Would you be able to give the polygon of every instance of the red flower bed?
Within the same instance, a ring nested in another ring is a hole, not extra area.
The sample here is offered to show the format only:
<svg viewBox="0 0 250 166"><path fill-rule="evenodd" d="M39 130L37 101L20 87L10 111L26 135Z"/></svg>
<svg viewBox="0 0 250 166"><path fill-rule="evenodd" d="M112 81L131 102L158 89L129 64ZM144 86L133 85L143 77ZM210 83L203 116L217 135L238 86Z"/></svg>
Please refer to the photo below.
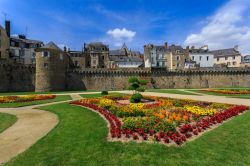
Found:
<svg viewBox="0 0 250 166"><path fill-rule="evenodd" d="M108 110L101 108L96 105L87 103L83 103L78 101L74 101L70 103L73 104L78 105L93 109L101 114L106 118L109 123L110 127L110 134L112 138L120 138L122 137L128 139L139 140L137 139L143 140L147 140L151 138L158 142L165 143L165 144L174 143L178 145L182 144L192 137L199 135L199 133L203 132L215 125L223 122L248 110L248 106L235 106L220 112L215 113L211 116L205 116L197 121L191 122L192 123L182 125L177 128L176 131L158 132L154 130L145 131L145 130L141 128L137 128L134 130L126 129L122 129L122 124L120 120L113 114ZM149 105L150 107L154 105Z"/></svg>

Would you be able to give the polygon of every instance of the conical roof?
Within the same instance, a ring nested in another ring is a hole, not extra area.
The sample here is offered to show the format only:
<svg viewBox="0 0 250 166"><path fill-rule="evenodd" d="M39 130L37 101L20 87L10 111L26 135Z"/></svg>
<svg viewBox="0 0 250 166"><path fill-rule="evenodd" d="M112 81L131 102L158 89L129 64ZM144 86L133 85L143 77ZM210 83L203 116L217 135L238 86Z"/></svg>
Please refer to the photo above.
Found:
<svg viewBox="0 0 250 166"><path fill-rule="evenodd" d="M55 43L51 41L51 42L48 43L42 47L41 48L51 49L55 50L62 51Z"/></svg>

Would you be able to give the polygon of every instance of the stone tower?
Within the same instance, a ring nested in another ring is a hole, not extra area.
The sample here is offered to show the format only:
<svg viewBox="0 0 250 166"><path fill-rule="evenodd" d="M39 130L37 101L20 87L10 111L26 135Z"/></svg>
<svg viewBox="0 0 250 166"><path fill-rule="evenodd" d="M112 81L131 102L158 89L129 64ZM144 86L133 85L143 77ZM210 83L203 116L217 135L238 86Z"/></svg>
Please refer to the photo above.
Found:
<svg viewBox="0 0 250 166"><path fill-rule="evenodd" d="M36 72L35 91L38 92L58 91L65 90L66 88L66 72L68 68L69 64L69 57L66 51L62 51L55 43L51 42L49 42L49 43L42 47L36 49Z"/></svg>
<svg viewBox="0 0 250 166"><path fill-rule="evenodd" d="M150 44L146 45L144 45L144 62L145 68L151 68L151 53L150 52L152 48L152 45Z"/></svg>

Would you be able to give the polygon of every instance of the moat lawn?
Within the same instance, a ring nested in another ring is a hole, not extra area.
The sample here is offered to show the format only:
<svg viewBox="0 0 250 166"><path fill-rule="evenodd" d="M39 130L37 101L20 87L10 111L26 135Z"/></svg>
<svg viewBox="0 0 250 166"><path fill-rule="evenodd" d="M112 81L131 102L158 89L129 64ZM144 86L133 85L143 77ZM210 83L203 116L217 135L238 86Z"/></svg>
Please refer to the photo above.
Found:
<svg viewBox="0 0 250 166"><path fill-rule="evenodd" d="M2 113L0 113L0 133L2 132L9 127L15 123L17 119L16 116L8 114Z"/></svg>
<svg viewBox="0 0 250 166"><path fill-rule="evenodd" d="M192 92L197 92L203 94L211 95L218 96L225 96L235 98L244 98L249 99L250 97L250 95L246 94L224 94L213 92L204 91L200 90L186 90ZM250 88L246 88L244 89L248 89Z"/></svg>
<svg viewBox="0 0 250 166"><path fill-rule="evenodd" d="M42 107L41 109L49 111L58 115L60 122L51 132L26 151L10 161L7 165L44 165L48 166L57 165L191 165L189 166L198 165L250 165L250 131L250 124L249 120L250 116L250 112L247 112L243 115L236 117L213 130L206 133L194 141L188 143L181 147L169 147L159 144L135 143L107 142L106 138L108 131L106 122L97 114L85 108L64 103Z"/></svg>
<svg viewBox="0 0 250 166"><path fill-rule="evenodd" d="M71 93L78 93L93 92L98 92L98 90L87 90L83 91L63 91L47 92L12 92L0 93L0 96L4 96L17 95L25 95L40 94L62 94L66 93L64 94Z"/></svg>
<svg viewBox="0 0 250 166"><path fill-rule="evenodd" d="M68 95L60 95L56 96L56 97L57 98L45 100L40 100L27 102L23 102L9 103L0 103L0 108L11 108L22 107L26 106L35 105L49 103L62 101L67 100L71 100L71 97Z"/></svg>
<svg viewBox="0 0 250 166"><path fill-rule="evenodd" d="M177 89L150 89L148 90L147 91L147 92L151 92L164 93L175 94L190 95L197 95L199 94L195 94L191 92L179 90Z"/></svg>

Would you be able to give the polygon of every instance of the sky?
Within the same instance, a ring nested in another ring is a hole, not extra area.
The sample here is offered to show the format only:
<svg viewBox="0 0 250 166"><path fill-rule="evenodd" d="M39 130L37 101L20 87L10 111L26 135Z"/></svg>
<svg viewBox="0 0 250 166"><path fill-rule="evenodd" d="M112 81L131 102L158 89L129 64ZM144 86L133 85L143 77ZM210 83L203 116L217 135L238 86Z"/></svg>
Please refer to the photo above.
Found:
<svg viewBox="0 0 250 166"><path fill-rule="evenodd" d="M210 49L231 48L238 44L240 51L244 54L250 54L250 0L172 0L73 0L65 0L61 1L51 0L0 0L0 24L4 25L5 18L4 13L7 13L7 19L11 20L11 31L12 35L23 34L32 39L41 40L45 42L53 41L60 46L66 45L73 50L81 50L84 43L100 41L109 45L110 49L120 48L124 42L130 49L143 51L143 45L150 43L159 45L167 42L170 44L178 44L184 47L188 45L199 47L204 45L208 45Z"/></svg>

